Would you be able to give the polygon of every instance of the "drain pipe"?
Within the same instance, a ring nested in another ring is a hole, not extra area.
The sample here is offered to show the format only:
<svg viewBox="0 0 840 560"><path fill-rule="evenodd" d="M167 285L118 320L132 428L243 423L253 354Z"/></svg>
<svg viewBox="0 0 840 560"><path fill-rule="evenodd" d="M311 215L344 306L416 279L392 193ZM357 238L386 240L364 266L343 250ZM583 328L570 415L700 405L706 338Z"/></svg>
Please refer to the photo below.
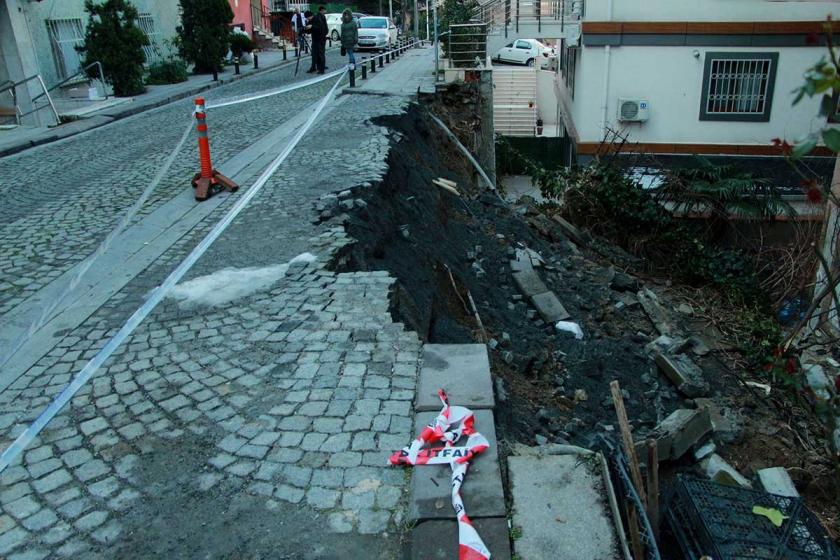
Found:
<svg viewBox="0 0 840 560"><path fill-rule="evenodd" d="M435 83L439 82L439 42L438 29L437 10L436 8L437 4L437 0L432 0L434 36L435 62Z"/></svg>
<svg viewBox="0 0 840 560"><path fill-rule="evenodd" d="M485 182L486 182L489 189L496 191L496 186L487 175L481 166L468 149L464 146L450 129L439 119L436 116L429 113L429 115L434 122L442 128L442 129L450 139L468 159Z"/></svg>
<svg viewBox="0 0 840 560"><path fill-rule="evenodd" d="M609 86L609 74L611 54L611 46L606 44L604 54L604 67L603 84L602 109L601 127L602 131L602 138L606 140L607 130L608 96ZM609 0L607 10L607 21L612 21L613 15L613 0Z"/></svg>

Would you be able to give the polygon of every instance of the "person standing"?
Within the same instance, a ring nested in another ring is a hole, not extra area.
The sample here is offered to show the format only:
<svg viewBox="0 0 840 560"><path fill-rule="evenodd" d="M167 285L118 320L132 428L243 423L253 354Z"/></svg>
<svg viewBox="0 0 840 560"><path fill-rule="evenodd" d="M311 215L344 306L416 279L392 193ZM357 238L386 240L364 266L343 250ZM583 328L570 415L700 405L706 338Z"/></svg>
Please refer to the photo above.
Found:
<svg viewBox="0 0 840 560"><path fill-rule="evenodd" d="M295 35L295 41L299 48L300 55L303 55L304 45L304 32L306 25L306 17L301 13L299 8L295 8L294 14L293 14L291 19L293 28Z"/></svg>
<svg viewBox="0 0 840 560"><path fill-rule="evenodd" d="M340 34L341 44L342 50L346 51L349 63L353 68L356 62L354 53L358 40L358 26L356 22L353 18L352 13L349 9L345 9L342 14L342 22Z"/></svg>
<svg viewBox="0 0 840 560"><path fill-rule="evenodd" d="M318 12L313 18L311 24L312 41L313 63L317 69L317 74L324 74L326 67L326 60L325 55L326 43L329 32L328 25L325 17L326 9L323 5L318 7Z"/></svg>

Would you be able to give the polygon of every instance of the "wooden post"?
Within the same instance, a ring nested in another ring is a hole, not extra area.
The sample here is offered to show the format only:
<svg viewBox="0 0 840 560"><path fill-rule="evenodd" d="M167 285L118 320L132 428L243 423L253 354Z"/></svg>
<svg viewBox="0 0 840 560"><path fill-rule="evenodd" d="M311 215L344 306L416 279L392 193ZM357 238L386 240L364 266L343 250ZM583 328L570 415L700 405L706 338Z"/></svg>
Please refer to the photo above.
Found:
<svg viewBox="0 0 840 560"><path fill-rule="evenodd" d="M656 441L652 439L647 439L647 500L648 516L655 538L659 540L659 503L658 446Z"/></svg>
<svg viewBox="0 0 840 560"><path fill-rule="evenodd" d="M628 459L632 481L644 508L646 508L646 496L640 469L635 450L632 434L618 380L610 382L610 389L617 416L624 449ZM632 502L625 501L625 507L628 517L628 529L635 559L640 560L644 559L644 550L639 532L638 514L643 512L637 512Z"/></svg>

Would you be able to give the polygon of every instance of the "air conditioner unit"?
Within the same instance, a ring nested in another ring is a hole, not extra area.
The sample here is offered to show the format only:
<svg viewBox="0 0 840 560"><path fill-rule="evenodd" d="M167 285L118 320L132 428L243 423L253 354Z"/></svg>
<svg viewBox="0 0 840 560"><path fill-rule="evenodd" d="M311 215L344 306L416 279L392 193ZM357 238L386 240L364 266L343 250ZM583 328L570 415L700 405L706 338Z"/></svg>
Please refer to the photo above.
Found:
<svg viewBox="0 0 840 560"><path fill-rule="evenodd" d="M618 103L618 120L628 122L643 122L648 120L649 116L649 104L647 100L632 98L619 98Z"/></svg>

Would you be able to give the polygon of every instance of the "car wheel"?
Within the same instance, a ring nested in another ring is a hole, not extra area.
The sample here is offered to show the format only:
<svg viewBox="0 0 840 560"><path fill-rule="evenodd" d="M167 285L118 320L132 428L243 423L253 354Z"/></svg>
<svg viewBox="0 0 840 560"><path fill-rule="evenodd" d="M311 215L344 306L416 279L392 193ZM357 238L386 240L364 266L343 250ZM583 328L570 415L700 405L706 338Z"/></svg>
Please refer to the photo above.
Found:
<svg viewBox="0 0 840 560"><path fill-rule="evenodd" d="M533 67L535 64L535 60L532 58L531 58L527 60L526 65L529 67Z"/></svg>
<svg viewBox="0 0 840 560"><path fill-rule="evenodd" d="M332 40L334 41L338 41L340 37L340 36L337 30L333 30L331 34Z"/></svg>

